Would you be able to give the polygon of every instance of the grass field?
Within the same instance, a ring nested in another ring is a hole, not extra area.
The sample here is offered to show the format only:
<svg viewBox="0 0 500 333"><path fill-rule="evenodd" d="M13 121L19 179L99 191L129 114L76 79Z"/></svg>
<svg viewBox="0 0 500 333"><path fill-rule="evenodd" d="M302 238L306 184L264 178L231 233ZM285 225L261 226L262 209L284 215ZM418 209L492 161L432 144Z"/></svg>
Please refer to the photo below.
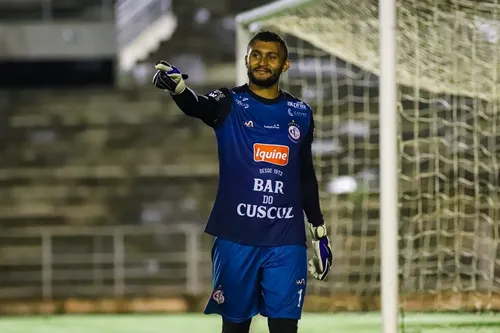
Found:
<svg viewBox="0 0 500 333"><path fill-rule="evenodd" d="M0 333L6 333L220 333L220 318L214 315L207 316L192 314L184 315L73 315L38 317L0 317ZM415 333L500 333L500 314L448 314L407 314L405 318L405 329L399 332ZM345 313L335 314L305 314L300 323L299 333L362 333L381 332L381 322L380 315L375 313L362 314ZM266 320L258 316L252 325L252 333L263 333L267 332Z"/></svg>

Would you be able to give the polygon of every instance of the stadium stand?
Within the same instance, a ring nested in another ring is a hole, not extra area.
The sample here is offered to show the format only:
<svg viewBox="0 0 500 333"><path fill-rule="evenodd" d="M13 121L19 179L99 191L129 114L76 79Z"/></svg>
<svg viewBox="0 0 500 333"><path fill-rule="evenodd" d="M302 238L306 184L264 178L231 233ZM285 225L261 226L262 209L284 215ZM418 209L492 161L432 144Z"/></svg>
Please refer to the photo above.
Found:
<svg viewBox="0 0 500 333"><path fill-rule="evenodd" d="M139 92L124 93L118 90L74 91L38 91L18 92L14 98L15 110L9 118L6 144L1 151L0 175L3 185L0 190L0 219L2 226L18 227L38 224L97 225L140 221L144 206L152 207L157 202L164 201L175 210L169 213L177 219L185 217L181 207L186 207L191 193L208 189L203 180L216 176L216 155L213 136L210 129L184 116L166 96L145 89ZM183 183L192 183L182 190L172 188ZM190 151L190 154L179 154L180 150ZM201 204L205 213L209 204Z"/></svg>

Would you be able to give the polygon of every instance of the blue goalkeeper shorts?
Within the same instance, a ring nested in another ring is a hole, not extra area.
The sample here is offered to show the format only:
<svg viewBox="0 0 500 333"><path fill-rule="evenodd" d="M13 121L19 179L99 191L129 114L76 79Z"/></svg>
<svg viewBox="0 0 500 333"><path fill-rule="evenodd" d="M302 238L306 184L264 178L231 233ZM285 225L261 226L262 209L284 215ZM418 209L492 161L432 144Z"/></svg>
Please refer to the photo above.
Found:
<svg viewBox="0 0 500 333"><path fill-rule="evenodd" d="M260 313L262 315L269 318L279 318L300 319L305 295L307 280L307 250L305 246L297 245L291 245L275 247L261 247L244 245L216 238L212 251L213 275L213 291L204 312L206 314L219 314L225 319L232 322L242 322Z"/></svg>

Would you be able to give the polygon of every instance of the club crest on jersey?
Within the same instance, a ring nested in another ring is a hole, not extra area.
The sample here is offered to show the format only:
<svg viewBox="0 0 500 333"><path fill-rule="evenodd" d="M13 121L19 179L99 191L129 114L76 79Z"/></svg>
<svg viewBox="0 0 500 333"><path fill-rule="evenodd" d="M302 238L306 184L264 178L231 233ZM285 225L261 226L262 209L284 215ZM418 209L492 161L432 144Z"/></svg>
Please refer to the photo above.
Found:
<svg viewBox="0 0 500 333"><path fill-rule="evenodd" d="M301 134L300 131L298 124L293 121L288 124L288 132L290 140L295 143L298 143L300 139Z"/></svg>

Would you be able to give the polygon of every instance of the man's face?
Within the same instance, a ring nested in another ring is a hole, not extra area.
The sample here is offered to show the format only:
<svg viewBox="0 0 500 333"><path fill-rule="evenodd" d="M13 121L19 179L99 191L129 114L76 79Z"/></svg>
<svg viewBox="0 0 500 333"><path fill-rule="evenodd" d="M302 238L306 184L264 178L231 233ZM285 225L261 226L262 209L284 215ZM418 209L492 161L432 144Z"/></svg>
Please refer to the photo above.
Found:
<svg viewBox="0 0 500 333"><path fill-rule="evenodd" d="M258 86L267 88L275 84L279 79L281 74L287 70L290 65L290 61L285 58L284 51L280 49L280 44L277 42L272 42L256 41L250 45L246 58L247 74L250 82Z"/></svg>

